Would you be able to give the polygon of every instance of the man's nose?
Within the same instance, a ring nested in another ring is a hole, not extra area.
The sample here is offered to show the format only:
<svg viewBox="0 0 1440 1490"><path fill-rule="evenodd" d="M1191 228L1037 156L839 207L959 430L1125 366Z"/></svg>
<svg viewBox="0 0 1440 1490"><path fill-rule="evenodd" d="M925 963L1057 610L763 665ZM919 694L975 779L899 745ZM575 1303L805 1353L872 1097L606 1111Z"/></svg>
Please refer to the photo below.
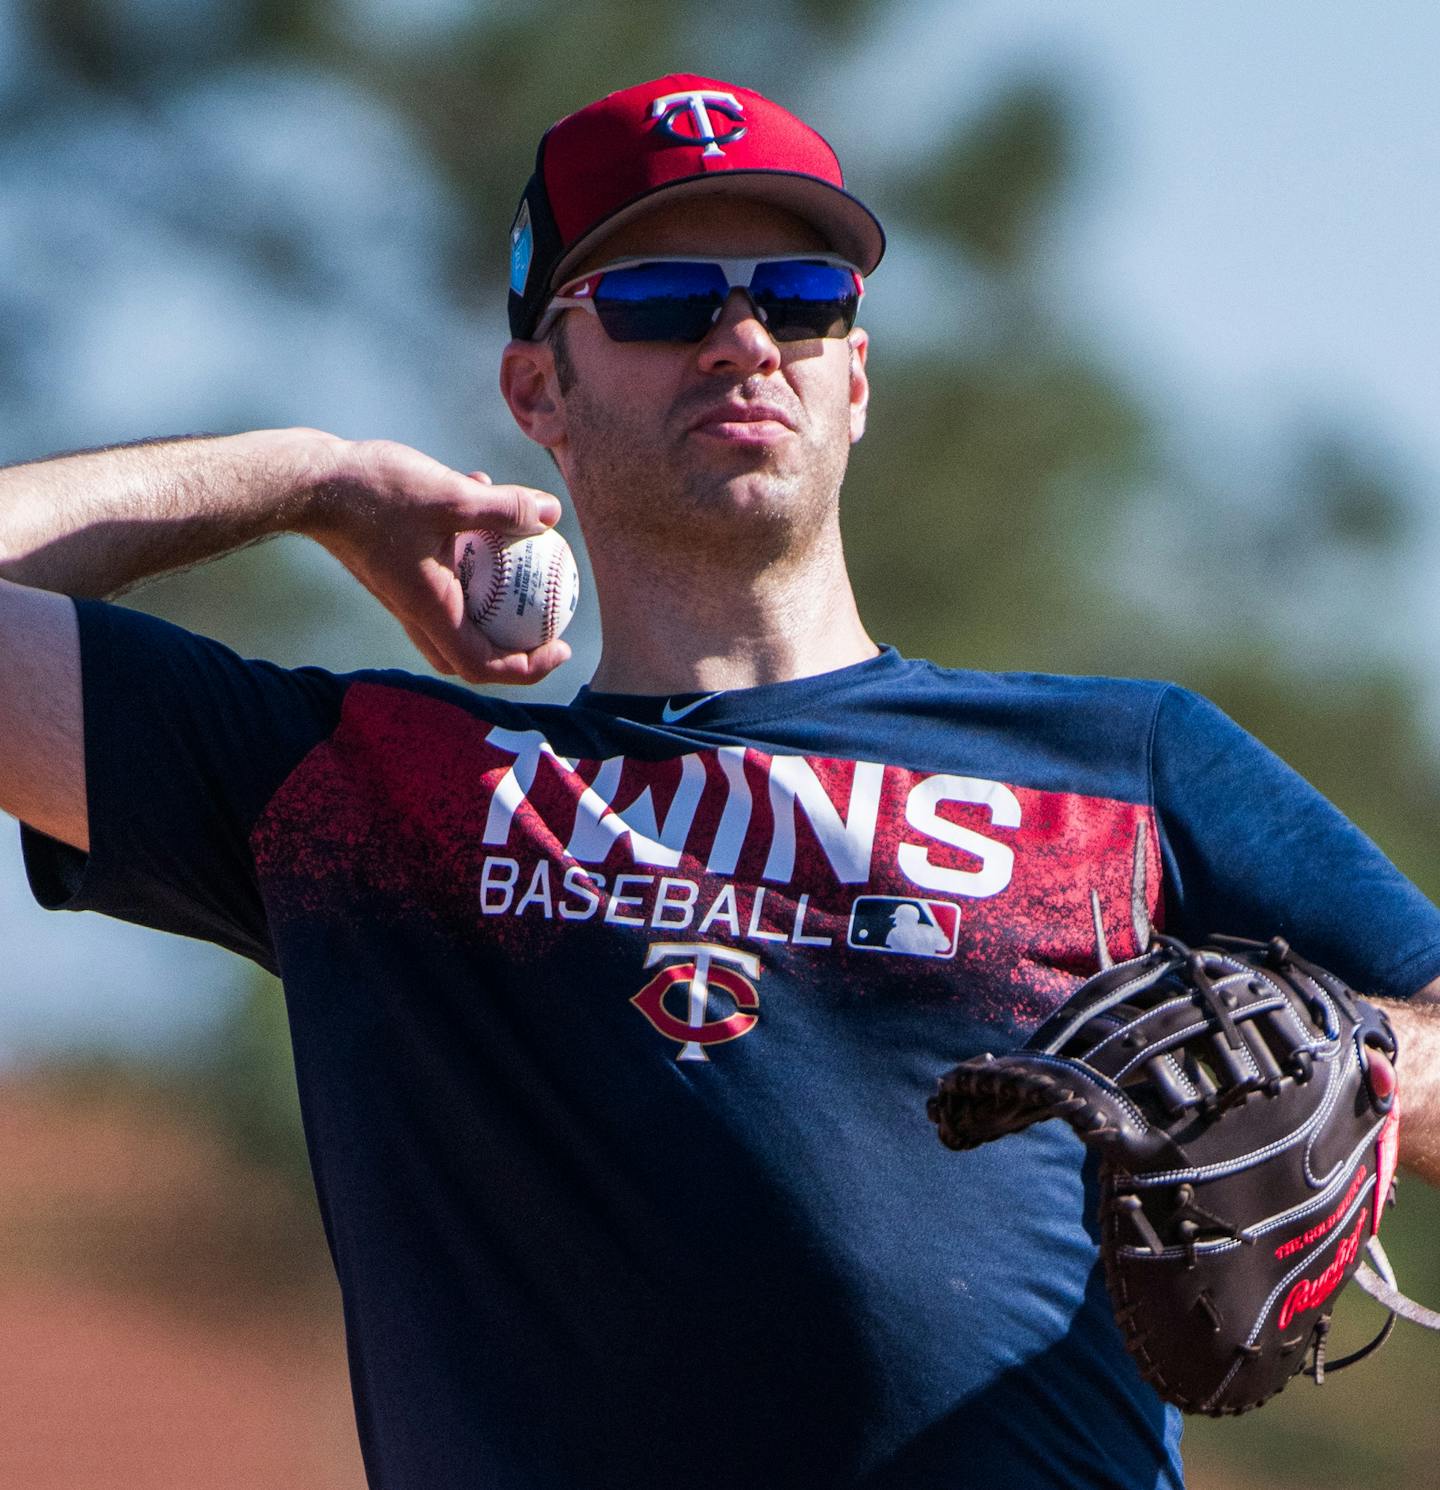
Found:
<svg viewBox="0 0 1440 1490"><path fill-rule="evenodd" d="M703 371L771 372L779 368L781 361L780 349L762 321L758 308L745 290L731 289L718 318L701 343L700 364Z"/></svg>

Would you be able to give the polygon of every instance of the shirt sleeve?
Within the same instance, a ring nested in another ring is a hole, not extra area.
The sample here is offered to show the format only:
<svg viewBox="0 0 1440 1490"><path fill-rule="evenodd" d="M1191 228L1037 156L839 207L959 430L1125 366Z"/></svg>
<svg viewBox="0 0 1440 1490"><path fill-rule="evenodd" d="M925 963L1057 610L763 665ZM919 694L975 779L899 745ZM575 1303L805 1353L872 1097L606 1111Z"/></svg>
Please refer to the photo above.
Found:
<svg viewBox="0 0 1440 1490"><path fill-rule="evenodd" d="M213 942L275 971L275 960L249 843L250 830L272 796L303 757L335 729L346 680L316 668L288 670L264 661L246 661L222 645L145 614L103 602L75 601L80 632L87 805L91 847L87 855L22 824L22 846L32 894L45 909L92 910L151 928Z"/></svg>
<svg viewBox="0 0 1440 1490"><path fill-rule="evenodd" d="M1206 699L1171 686L1157 709L1151 761L1152 786L1165 863L1167 929L1189 941L1219 932L1262 939L1283 935L1304 956L1330 969L1362 992L1406 998L1440 973L1440 912L1352 822L1305 780Z"/></svg>

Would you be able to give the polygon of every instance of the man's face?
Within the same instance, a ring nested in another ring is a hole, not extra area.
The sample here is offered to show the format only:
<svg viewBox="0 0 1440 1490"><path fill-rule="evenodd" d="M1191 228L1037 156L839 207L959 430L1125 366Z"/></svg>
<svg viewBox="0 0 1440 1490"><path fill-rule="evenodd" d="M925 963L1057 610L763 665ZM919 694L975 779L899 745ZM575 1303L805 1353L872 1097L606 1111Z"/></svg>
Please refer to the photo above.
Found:
<svg viewBox="0 0 1440 1490"><path fill-rule="evenodd" d="M592 545L630 529L656 543L672 537L693 550L744 539L752 554L792 549L798 538L832 520L851 444L862 433L868 388L865 376L866 336L858 328L847 337L776 343L743 293L733 291L715 325L699 344L612 342L589 311L564 312L564 362L574 374L563 382L550 371L555 416L529 432L553 450ZM826 248L814 231L787 212L741 199L718 197L663 206L612 234L576 273L627 257L647 255L750 256L812 252Z"/></svg>

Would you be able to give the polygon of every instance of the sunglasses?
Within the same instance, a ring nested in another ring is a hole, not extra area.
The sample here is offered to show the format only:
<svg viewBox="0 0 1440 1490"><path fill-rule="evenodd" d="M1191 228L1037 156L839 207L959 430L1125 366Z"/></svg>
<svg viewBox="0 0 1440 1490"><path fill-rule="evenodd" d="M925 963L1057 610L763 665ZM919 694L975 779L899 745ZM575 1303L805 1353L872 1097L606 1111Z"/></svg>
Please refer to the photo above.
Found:
<svg viewBox="0 0 1440 1490"><path fill-rule="evenodd" d="M746 292L758 318L777 342L843 337L852 329L864 291L862 276L855 266L840 258L822 254L788 258L625 258L565 284L549 303L534 336L541 340L564 309L585 309L595 314L609 338L618 342L653 341L699 343L719 319L731 290Z"/></svg>

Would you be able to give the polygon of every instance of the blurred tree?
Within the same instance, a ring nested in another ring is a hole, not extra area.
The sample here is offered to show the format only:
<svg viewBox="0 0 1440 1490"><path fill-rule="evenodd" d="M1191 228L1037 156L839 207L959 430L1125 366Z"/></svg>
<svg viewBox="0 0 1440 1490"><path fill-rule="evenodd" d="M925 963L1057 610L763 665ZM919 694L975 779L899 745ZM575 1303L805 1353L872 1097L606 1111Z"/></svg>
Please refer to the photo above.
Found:
<svg viewBox="0 0 1440 1490"><path fill-rule="evenodd" d="M1414 518L1382 455L1363 448L1354 436L1334 428L1318 427L1303 434L1288 485L1290 499L1285 511L1291 533L1333 546L1382 552L1399 549L1413 538Z"/></svg>
<svg viewBox="0 0 1440 1490"><path fill-rule="evenodd" d="M762 90L771 83L780 92L797 56L812 67L878 8L874 0L802 0L793 5L752 3L728 12L725 34L716 36L711 14L696 4L659 0L536 0L512 11L481 10L440 45L390 51L351 44L358 72L397 107L418 121L465 210L470 237L454 266L454 289L462 303L478 300L491 308L503 286L503 237L534 164L539 122L556 119L600 95L664 73L689 70L731 76L733 63L744 59L737 73Z"/></svg>
<svg viewBox="0 0 1440 1490"><path fill-rule="evenodd" d="M1097 668L1105 655L1111 597L1077 563L1077 550L1093 541L1100 514L1137 476L1145 456L1143 417L1117 386L1073 348L1046 345L1024 336L1003 336L976 360L889 360L883 348L874 359L875 410L869 433L856 451L842 511L851 570L872 632L951 666Z"/></svg>
<svg viewBox="0 0 1440 1490"><path fill-rule="evenodd" d="M977 120L913 161L917 168L902 189L902 208L915 223L949 238L985 268L1011 272L1021 267L1045 233L1050 213L1072 176L1075 160L1072 125L1063 97L1052 82L1030 79L1006 89Z"/></svg>
<svg viewBox="0 0 1440 1490"><path fill-rule="evenodd" d="M1173 675L1209 694L1335 798L1432 894L1440 889L1440 860L1429 825L1440 818L1440 781L1413 714L1414 680L1399 671L1371 621L1409 532L1410 497L1383 459L1334 416L1307 432L1287 469L1238 501L1166 438L1169 414L1048 311L1056 207L1076 183L1078 107L1064 87L1038 75L1001 88L975 118L941 131L922 157L913 138L888 140L859 191L880 201L901 253L928 260L946 291L930 311L942 335L876 341L872 424L853 461L842 514L862 611L882 638L952 665ZM382 0L171 4L92 0L29 0L25 8L53 75L66 83L18 109L35 142L86 108L108 130L140 111L153 125L180 81L215 83L218 110L274 109L256 60L305 68L311 82L342 84L426 144L456 223L432 242L444 261L427 321L392 309L435 271L377 215L316 238L305 205L324 217L328 190L308 184L258 227L259 207L307 162L307 131L267 148L263 173L242 177L237 155L191 160L165 185L164 214L205 232L204 251L276 293L260 337L336 293L362 322L394 316L388 346L426 358L443 325L500 327L505 230L532 163L539 126L602 92L674 69L741 77L785 99L890 13L874 0L747 0L717 36L713 12L692 0L532 0L518 7L449 8L450 21L399 35ZM389 626L363 596L313 586L314 567L299 546L280 544L141 591L133 600L253 651L299 660L331 632ZM306 1183L283 1001L273 982L257 974L201 1076L207 1103L243 1151ZM1346 1483L1343 1454L1361 1399L1339 1385L1306 1413L1303 1454L1264 1436L1291 1408L1269 1409L1237 1452L1247 1464L1313 1486ZM11 427L50 410L38 349L0 385ZM1400 1210L1392 1225L1413 1291L1440 1299L1440 1266ZM393 204L404 183L433 163L396 153L376 177L376 195ZM1423 1401L1438 1373L1404 1345L1408 1391ZM327 277L343 241L359 236L377 257ZM526 468L518 440L495 427L493 468ZM259 408L225 388L212 428ZM161 189L117 171L116 197ZM1417 1456L1402 1448L1391 1467L1422 1483ZM43 323L4 344L44 349Z"/></svg>

